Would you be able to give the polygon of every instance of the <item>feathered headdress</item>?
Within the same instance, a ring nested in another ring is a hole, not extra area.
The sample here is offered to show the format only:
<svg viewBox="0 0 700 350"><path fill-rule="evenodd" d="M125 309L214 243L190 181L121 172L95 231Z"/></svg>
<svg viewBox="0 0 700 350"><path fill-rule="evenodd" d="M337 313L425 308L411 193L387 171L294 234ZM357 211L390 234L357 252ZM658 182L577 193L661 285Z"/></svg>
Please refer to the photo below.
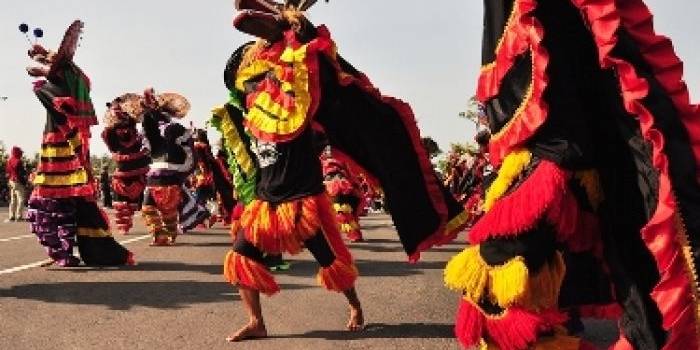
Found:
<svg viewBox="0 0 700 350"><path fill-rule="evenodd" d="M293 27L298 32L303 35L306 30L312 30L314 26L304 17L302 13L312 7L318 0L286 0L283 4L273 0L236 0L235 4L237 11L242 11L234 20L234 25L238 30L271 42L281 39L283 32Z"/></svg>

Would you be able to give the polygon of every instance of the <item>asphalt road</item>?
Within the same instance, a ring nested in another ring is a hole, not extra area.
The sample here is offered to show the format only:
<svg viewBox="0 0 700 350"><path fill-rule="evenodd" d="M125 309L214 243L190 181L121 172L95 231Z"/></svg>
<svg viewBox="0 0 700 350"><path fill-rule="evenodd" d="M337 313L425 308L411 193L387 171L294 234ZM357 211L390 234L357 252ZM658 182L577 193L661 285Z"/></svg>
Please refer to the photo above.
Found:
<svg viewBox="0 0 700 350"><path fill-rule="evenodd" d="M145 230L137 217L138 226L130 236L116 237L136 254L139 265L132 267L99 269L86 267L67 269L39 266L46 258L42 249L30 234L26 223L0 224L0 349L36 349L286 349L459 349L451 331L458 295L444 288L442 282L442 269L448 258L463 249L463 240L424 253L421 263L408 264L388 217L376 215L365 218L362 223L368 242L351 245L361 275L357 286L366 314L367 330L359 334L343 331L347 316L346 306L342 295L328 292L317 286L314 277L317 267L307 252L291 258L291 271L276 274L283 292L274 297L262 299L270 339L233 344L226 343L224 337L247 320L235 288L224 282L221 272L223 259L229 247L229 237L225 229L218 227L181 236L176 247L149 247ZM614 325L604 322L587 322L587 337L599 345L609 344L615 337Z"/></svg>

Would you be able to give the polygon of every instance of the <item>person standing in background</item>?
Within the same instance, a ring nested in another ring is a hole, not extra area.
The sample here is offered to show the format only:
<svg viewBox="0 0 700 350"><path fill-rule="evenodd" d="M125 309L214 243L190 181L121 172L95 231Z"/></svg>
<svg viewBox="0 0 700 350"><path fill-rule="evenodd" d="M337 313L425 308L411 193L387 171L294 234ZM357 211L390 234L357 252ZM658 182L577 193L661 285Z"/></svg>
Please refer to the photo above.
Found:
<svg viewBox="0 0 700 350"><path fill-rule="evenodd" d="M11 156L8 160L6 167L9 188L10 192L9 196L10 200L9 213L9 218L4 222L19 221L24 221L24 208L27 180L27 172L22 160L23 151L18 147L16 146L11 149Z"/></svg>
<svg viewBox="0 0 700 350"><path fill-rule="evenodd" d="M103 165L100 180L100 186L102 194L103 206L107 208L112 208L112 199L110 182L109 169L108 165Z"/></svg>

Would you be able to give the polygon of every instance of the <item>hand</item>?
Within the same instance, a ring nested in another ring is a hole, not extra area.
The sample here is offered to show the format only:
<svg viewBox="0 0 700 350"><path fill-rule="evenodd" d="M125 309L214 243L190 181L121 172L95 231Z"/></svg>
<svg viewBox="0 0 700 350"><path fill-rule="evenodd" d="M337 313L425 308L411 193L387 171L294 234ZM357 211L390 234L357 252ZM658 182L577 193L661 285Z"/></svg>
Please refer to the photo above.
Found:
<svg viewBox="0 0 700 350"><path fill-rule="evenodd" d="M148 108L153 109L157 108L157 101L154 89L152 87L148 87L150 88L145 89L143 103L144 107Z"/></svg>
<svg viewBox="0 0 700 350"><path fill-rule="evenodd" d="M40 67L27 67L27 72L30 76L35 77L43 77L48 75L48 71L46 68Z"/></svg>

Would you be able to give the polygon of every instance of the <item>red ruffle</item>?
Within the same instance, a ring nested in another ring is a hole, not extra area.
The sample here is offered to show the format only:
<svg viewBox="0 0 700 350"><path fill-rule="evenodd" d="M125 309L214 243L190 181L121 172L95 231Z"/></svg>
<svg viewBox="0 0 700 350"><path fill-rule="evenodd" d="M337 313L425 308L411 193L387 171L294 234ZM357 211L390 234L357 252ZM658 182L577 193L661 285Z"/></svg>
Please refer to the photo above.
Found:
<svg viewBox="0 0 700 350"><path fill-rule="evenodd" d="M123 181L119 178L115 177L112 180L112 188L115 193L134 201L138 200L143 193L146 187L144 178L142 181L131 181L128 185Z"/></svg>
<svg viewBox="0 0 700 350"><path fill-rule="evenodd" d="M503 129L493 135L489 145L489 156L493 166L499 166L507 154L527 141L547 119L548 108L543 98L543 94L548 84L546 69L549 63L549 55L542 43L544 32L543 25L534 17L534 12L537 6L537 0L521 0L514 3L517 8L518 17L503 35L503 43L496 54L495 66L489 68L485 68L480 77L477 92L477 98L484 103L498 94L503 78L512 67L516 57L526 52L529 47L532 55L532 95L530 99L523 101L525 105L521 115L513 117Z"/></svg>
<svg viewBox="0 0 700 350"><path fill-rule="evenodd" d="M113 177L118 178L131 178L143 176L148 173L149 169L148 167L126 171L116 171L113 175Z"/></svg>
<svg viewBox="0 0 700 350"><path fill-rule="evenodd" d="M534 227L537 223L547 212L548 208L555 208L561 202L567 190L566 185L570 175L554 163L543 159L537 167L519 187L496 202L490 211L485 214L471 229L469 233L469 240L471 244L479 244L489 238L515 236Z"/></svg>
<svg viewBox="0 0 700 350"><path fill-rule="evenodd" d="M588 22L598 47L601 68L615 69L618 75L625 107L628 112L638 118L643 136L653 147L652 161L659 173L659 196L657 210L641 232L644 241L656 260L661 279L651 294L663 317L663 327L670 333L663 349L697 349L699 344L696 315L697 307L691 284L695 282L685 260L678 236L685 234L677 223L679 212L670 181L668 160L664 152L664 135L654 128L655 117L644 107L643 100L649 93L649 83L637 75L635 68L631 63L613 56L612 51L617 42L617 30L621 26L626 28L638 44L646 60L667 92L673 99L688 130L690 139L697 159L700 130L696 106L690 106L686 88L682 81L682 70L679 61L667 39L656 35L653 29L651 14L642 1L634 0L625 2L590 0L571 0L581 11ZM615 348L624 349L626 343L620 342Z"/></svg>
<svg viewBox="0 0 700 350"><path fill-rule="evenodd" d="M535 313L516 307L509 308L501 315L488 317L476 306L469 301L462 298L456 318L455 332L461 344L466 348L471 348L479 344L480 340L486 336L496 344L501 350L517 350L526 349L535 344L540 334L552 331L556 327L566 321L566 316L554 310L546 310L540 313Z"/></svg>
<svg viewBox="0 0 700 350"><path fill-rule="evenodd" d="M225 259L224 266L224 275L226 280L230 283L235 284L250 289L258 291L266 295L271 296L279 292L279 287L274 278L270 273L266 266L234 252L230 251Z"/></svg>
<svg viewBox="0 0 700 350"><path fill-rule="evenodd" d="M145 149L135 153L125 154L115 154L117 153L112 154L112 158L117 162L123 162L135 160L147 157L148 155L148 150Z"/></svg>
<svg viewBox="0 0 700 350"><path fill-rule="evenodd" d="M84 184L86 185L67 187L60 187L54 188L50 187L42 186L35 187L32 193L31 198L62 198L79 197L94 198L95 192L95 188L90 184Z"/></svg>
<svg viewBox="0 0 700 350"><path fill-rule="evenodd" d="M62 173L74 171L82 168L81 162L76 158L72 158L71 160L64 161L40 162L37 168L37 172L42 173Z"/></svg>

